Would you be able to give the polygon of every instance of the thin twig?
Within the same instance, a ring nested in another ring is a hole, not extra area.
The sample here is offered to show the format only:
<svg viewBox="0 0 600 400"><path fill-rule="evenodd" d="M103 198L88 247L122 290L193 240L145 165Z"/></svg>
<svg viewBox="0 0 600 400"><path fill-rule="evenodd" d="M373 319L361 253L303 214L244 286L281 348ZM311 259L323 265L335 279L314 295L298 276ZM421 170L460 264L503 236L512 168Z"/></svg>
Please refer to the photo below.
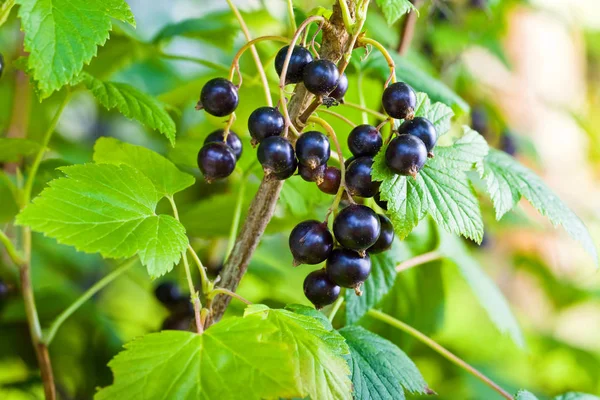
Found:
<svg viewBox="0 0 600 400"><path fill-rule="evenodd" d="M366 103L363 91L363 78L364 76L362 70L358 73L357 80L357 87L360 107L364 109L362 110L361 111L361 116L362 124L368 124L369 122L368 118L368 114L366 110Z"/></svg>
<svg viewBox="0 0 600 400"><path fill-rule="evenodd" d="M326 109L322 109L318 111L320 112L318 113L323 113L334 116L335 117L343 121L349 125L353 128L357 126L357 124L356 124L344 116L335 112Z"/></svg>
<svg viewBox="0 0 600 400"><path fill-rule="evenodd" d="M381 120L385 120L388 119L388 116L360 105L345 101L340 105L344 106L359 110L370 114Z"/></svg>
<svg viewBox="0 0 600 400"><path fill-rule="evenodd" d="M342 296L340 296L336 301L332 307L332 308L328 316L328 320L332 323L335 317L335 316L339 310L344 301L344 297Z"/></svg>
<svg viewBox="0 0 600 400"><path fill-rule="evenodd" d="M21 257L10 239L4 232L0 230L0 242L3 243L6 249L7 253L15 265L19 267L23 266L25 264L25 260Z"/></svg>
<svg viewBox="0 0 600 400"><path fill-rule="evenodd" d="M395 63L391 56L387 50L382 44L375 40L370 38L363 37L359 39L359 44L364 45L370 45L378 49L382 55L383 55L387 62L390 70L390 74L384 85L384 88L388 86L390 82L394 83L396 82Z"/></svg>
<svg viewBox="0 0 600 400"><path fill-rule="evenodd" d="M292 34L297 30L294 12L293 5L293 1L291 0L287 0L288 15L290 22L290 27Z"/></svg>
<svg viewBox="0 0 600 400"><path fill-rule="evenodd" d="M233 298L235 298L239 300L248 305L252 305L253 303L246 299L242 296L232 291L225 288L221 288L217 287L218 288L215 288L209 293L208 298L211 299L215 297L216 295L220 294L227 295Z"/></svg>
<svg viewBox="0 0 600 400"><path fill-rule="evenodd" d="M397 50L398 54L402 55L406 54L409 48L413 38L418 15L417 10L411 10L405 20L402 26L401 37ZM421 1L419 0L414 0L414 6L417 7L420 5Z"/></svg>
<svg viewBox="0 0 600 400"><path fill-rule="evenodd" d="M443 258L443 254L436 250L430 252L422 254L404 261L399 264L395 268L397 272L401 272L409 269L413 267L433 261Z"/></svg>

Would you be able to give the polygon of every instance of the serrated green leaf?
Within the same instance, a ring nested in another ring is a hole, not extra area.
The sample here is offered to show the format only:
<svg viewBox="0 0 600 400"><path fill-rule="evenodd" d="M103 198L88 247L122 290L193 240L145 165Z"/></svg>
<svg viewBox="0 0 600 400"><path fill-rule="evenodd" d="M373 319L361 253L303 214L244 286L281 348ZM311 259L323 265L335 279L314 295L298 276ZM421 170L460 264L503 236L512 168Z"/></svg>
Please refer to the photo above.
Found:
<svg viewBox="0 0 600 400"><path fill-rule="evenodd" d="M434 126L439 137L445 134L450 130L451 124L451 120L454 115L454 113L450 107L440 102L432 103L427 94L421 92L417 92L417 105L414 111L415 116L427 118ZM397 127L401 124L401 120L396 120L395 123Z"/></svg>
<svg viewBox="0 0 600 400"><path fill-rule="evenodd" d="M143 147L125 143L113 138L104 137L98 139L94 147L94 161L97 163L126 164L140 171L153 182L157 191L163 196L172 196L176 193L193 185L195 181L194 177L181 171L170 161L158 154L150 150Z"/></svg>
<svg viewBox="0 0 600 400"><path fill-rule="evenodd" d="M92 93L103 106L108 109L116 108L121 113L129 118L135 119L149 128L157 130L166 136L173 146L175 143L175 138L176 128L175 123L167 112L164 105L152 96L144 93L132 86L124 83L108 82L104 82L86 73L82 73L79 79Z"/></svg>
<svg viewBox="0 0 600 400"><path fill-rule="evenodd" d="M600 400L600 397L591 394L572 392L571 392L555 397L555 399L553 400Z"/></svg>
<svg viewBox="0 0 600 400"><path fill-rule="evenodd" d="M20 6L18 14L22 22L22 29L25 33L24 47L30 53L28 65L33 77L38 83L42 98L45 98L71 81L96 54L97 46L103 45L109 36L109 32L112 28L112 18L135 25L134 17L125 1L121 0L15 0Z"/></svg>
<svg viewBox="0 0 600 400"><path fill-rule="evenodd" d="M188 243L184 227L171 216L155 214L155 208L161 197L150 180L141 172L127 165L97 164L86 164L60 168L67 176L52 181L40 195L17 216L17 224L30 226L34 230L56 239L60 243L75 246L78 250L90 253L99 252L103 257L114 258L130 257L138 253L141 261L147 268L150 275L154 277L162 275L171 270L174 264L178 262Z"/></svg>
<svg viewBox="0 0 600 400"><path fill-rule="evenodd" d="M492 279L486 275L479 263L469 254L463 242L458 238L452 235L440 231L440 246L438 250L447 258L455 264L492 321L501 332L509 335L516 344L520 347L525 347L525 341L521 330L517 320L511 310L508 302L500 290Z"/></svg>
<svg viewBox="0 0 600 400"><path fill-rule="evenodd" d="M525 390L519 390L519 391L515 396L515 400L538 400L538 398L530 392Z"/></svg>
<svg viewBox="0 0 600 400"><path fill-rule="evenodd" d="M157 33L152 42L157 42L171 39L177 37L187 37L202 40L217 45L222 48L230 49L233 47L235 38L239 32L234 15L229 12L217 12L208 14L200 18L196 18L183 20L176 23L167 25Z"/></svg>
<svg viewBox="0 0 600 400"><path fill-rule="evenodd" d="M368 279L364 283L362 287L363 295L358 297L352 290L347 290L345 295L346 305L346 320L348 324L354 324L365 315L368 310L376 306L385 296L393 286L396 276L396 266L402 261L410 257L411 253L407 245L399 240L395 240L391 249L383 253L370 255L371 263L371 272Z"/></svg>
<svg viewBox="0 0 600 400"><path fill-rule="evenodd" d="M230 318L210 327L201 335L188 332L167 331L146 335L126 345L126 350L117 355L109 364L114 374L114 384L101 390L95 396L95 400L122 399L157 400L163 399L256 400L281 397L289 398L297 395L288 344L276 340L276 326L259 318Z"/></svg>
<svg viewBox="0 0 600 400"><path fill-rule="evenodd" d="M412 393L429 394L430 391L424 379L416 366L404 352L391 342L359 326L347 326L339 331L350 348L351 358L350 364L354 389L354 399L391 400L406 399L405 391Z"/></svg>
<svg viewBox="0 0 600 400"><path fill-rule="evenodd" d="M411 2L407 0L377 0L377 4L380 8L386 19L388 25L392 25L401 17L412 10L418 11Z"/></svg>
<svg viewBox="0 0 600 400"><path fill-rule="evenodd" d="M302 396L309 396L314 399L327 400L352 399L348 365L343 357L349 354L349 350L343 339L338 333L327 330L319 321L309 316L298 314L285 310L273 310L261 305L253 305L246 309L245 316L254 315L259 315L279 328L272 335L276 340L290 345L290 356L294 365L295 379Z"/></svg>
<svg viewBox="0 0 600 400"><path fill-rule="evenodd" d="M516 161L513 157L499 150L490 150L489 154L484 158L483 163L479 164L479 170L487 184L487 189L496 210L496 217L498 221L503 215L514 207L523 196L543 215L547 217L554 226L562 225L570 236L580 242L586 250L593 257L595 262L598 263L598 253L593 240L587 228L581 219L562 202L550 188L533 172Z"/></svg>
<svg viewBox="0 0 600 400"><path fill-rule="evenodd" d="M40 145L36 142L29 140L25 139L11 138L0 138L0 162L7 162L16 161L22 156L27 156L39 151Z"/></svg>

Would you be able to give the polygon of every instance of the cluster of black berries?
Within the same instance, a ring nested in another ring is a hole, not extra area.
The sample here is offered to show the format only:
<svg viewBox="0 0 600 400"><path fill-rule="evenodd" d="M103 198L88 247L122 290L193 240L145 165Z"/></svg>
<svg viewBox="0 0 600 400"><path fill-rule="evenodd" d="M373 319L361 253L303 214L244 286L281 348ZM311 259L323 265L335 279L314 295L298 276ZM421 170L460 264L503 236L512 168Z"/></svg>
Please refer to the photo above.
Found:
<svg viewBox="0 0 600 400"><path fill-rule="evenodd" d="M437 133L432 123L427 119L420 117L414 117L417 99L414 90L408 85L402 82L398 82L386 87L382 97L382 105L387 114L393 118L405 120L398 128L398 136L391 140L385 154L386 165L396 174L415 177L424 165L428 157L433 157L433 149L437 140Z"/></svg>
<svg viewBox="0 0 600 400"><path fill-rule="evenodd" d="M155 296L170 312L170 314L163 322L161 330L182 330L187 331L193 321L194 315L193 307L187 295L182 295L177 285L172 282L166 281L159 284L155 289Z"/></svg>
<svg viewBox="0 0 600 400"><path fill-rule="evenodd" d="M371 262L369 254L383 252L391 247L394 236L393 226L388 218L375 212L367 206L354 204L343 209L335 218L333 224L333 235L329 230L326 223L312 220L302 222L293 229L289 238L289 246L294 258L294 265L307 264L313 265L326 261L325 268L311 272L304 281L304 292L307 298L318 308L333 303L339 296L341 287L354 289L360 295L360 287L370 274L371 268ZM334 249L334 237L340 246Z"/></svg>

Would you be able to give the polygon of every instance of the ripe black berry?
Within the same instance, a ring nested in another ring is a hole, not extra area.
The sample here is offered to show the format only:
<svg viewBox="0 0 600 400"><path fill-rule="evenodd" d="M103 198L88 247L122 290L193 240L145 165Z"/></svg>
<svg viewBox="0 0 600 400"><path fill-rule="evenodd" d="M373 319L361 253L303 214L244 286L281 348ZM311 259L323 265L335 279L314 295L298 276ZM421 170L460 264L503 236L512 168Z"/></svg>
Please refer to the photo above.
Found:
<svg viewBox="0 0 600 400"><path fill-rule="evenodd" d="M385 156L387 166L395 173L401 175L409 175L415 177L427 160L427 149L423 141L415 136L409 135L400 135L391 141L386 151Z"/></svg>
<svg viewBox="0 0 600 400"><path fill-rule="evenodd" d="M413 116L417 101L416 94L410 86L402 82L398 82L393 84L392 84L385 89L382 98L382 105L387 114L396 119L411 119Z"/></svg>
<svg viewBox="0 0 600 400"><path fill-rule="evenodd" d="M329 60L323 59L319 59L310 63L304 68L303 75L303 81L308 91L316 95L327 95L335 89L340 77L339 72L336 65Z"/></svg>
<svg viewBox="0 0 600 400"><path fill-rule="evenodd" d="M333 195L337 194L341 183L341 171L337 168L332 166L328 166L325 170L322 183L318 184L318 187L322 192Z"/></svg>
<svg viewBox="0 0 600 400"><path fill-rule="evenodd" d="M339 296L341 288L330 281L324 268L312 272L305 278L303 286L305 296L318 310L325 306L333 303Z"/></svg>
<svg viewBox="0 0 600 400"><path fill-rule="evenodd" d="M326 263L326 269L327 275L332 282L342 287L351 288L358 288L369 276L371 269L371 261L369 255L361 256L358 252L343 248L339 248L332 251Z"/></svg>
<svg viewBox="0 0 600 400"><path fill-rule="evenodd" d="M330 156L330 144L328 138L320 132L316 131L310 131L302 134L296 144L296 154L300 163L310 168L314 168L326 164Z"/></svg>
<svg viewBox="0 0 600 400"><path fill-rule="evenodd" d="M160 302L166 306L174 306L182 299L182 295L180 291L178 286L173 282L166 281L161 283L156 287L154 292L156 297Z"/></svg>
<svg viewBox="0 0 600 400"><path fill-rule="evenodd" d="M299 164L298 163L295 157L294 157L292 165L284 170L280 172L272 172L269 176L277 180L285 180L293 176L297 169Z"/></svg>
<svg viewBox="0 0 600 400"><path fill-rule="evenodd" d="M284 118L277 108L271 107L260 107L252 112L248 120L248 129L252 138L259 142L263 140L264 138L272 136L281 136L285 126Z"/></svg>
<svg viewBox="0 0 600 400"><path fill-rule="evenodd" d="M206 181L210 183L211 181L227 177L234 171L236 163L236 157L231 148L222 142L210 142L203 146L198 155L198 165L204 176Z"/></svg>
<svg viewBox="0 0 600 400"><path fill-rule="evenodd" d="M342 100L348 88L348 79L345 73L342 73L342 74L339 79L336 87L328 96L335 99L339 101Z"/></svg>
<svg viewBox="0 0 600 400"><path fill-rule="evenodd" d="M294 168L296 162L294 148L287 139L279 136L272 136L264 139L260 144L257 151L257 156L266 174L275 173L282 173L291 169Z"/></svg>
<svg viewBox="0 0 600 400"><path fill-rule="evenodd" d="M378 214L381 226L381 230L380 235L375 244L371 246L368 250L369 253L379 253L388 250L392 245L395 236L393 227L392 223L389 218L382 214Z"/></svg>
<svg viewBox="0 0 600 400"><path fill-rule="evenodd" d="M236 157L237 161L241 157L243 148L242 147L242 143L238 135L234 132L230 130L227 136L226 144L230 147ZM220 129L213 132L206 137L204 144L212 142L223 142L224 134L224 130Z"/></svg>
<svg viewBox="0 0 600 400"><path fill-rule="evenodd" d="M373 181L371 175L373 160L371 157L365 156L356 158L347 168L345 178L346 184L351 195L368 198L373 196L378 193L381 182Z"/></svg>
<svg viewBox="0 0 600 400"><path fill-rule="evenodd" d="M300 46L294 46L286 74L286 84L292 84L301 82L303 77L303 71L306 65L313 61L313 57L309 50ZM275 58L275 67L279 77L281 75L289 46L285 46L280 49Z"/></svg>
<svg viewBox="0 0 600 400"><path fill-rule="evenodd" d="M375 156L381 148L383 144L383 140L379 131L373 126L367 124L363 124L354 128L349 135L348 140L348 146L353 155L357 157L362 156Z"/></svg>
<svg viewBox="0 0 600 400"><path fill-rule="evenodd" d="M367 206L354 204L344 208L336 217L333 224L333 230L336 240L343 246L347 248L359 251L363 251L372 246L377 240L380 234L380 222L376 213Z"/></svg>
<svg viewBox="0 0 600 400"><path fill-rule="evenodd" d="M346 169L347 169L350 164L357 158L353 156L351 157L350 157L346 159L345 158L344 165Z"/></svg>
<svg viewBox="0 0 600 400"><path fill-rule="evenodd" d="M202 89L199 103L198 104L197 109L203 109L210 114L219 117L228 115L235 111L238 105L239 100L237 87L233 85L233 83L223 78L214 78L206 83Z"/></svg>
<svg viewBox="0 0 600 400"><path fill-rule="evenodd" d="M305 181L318 183L317 185L321 184L324 180L324 177L327 166L326 164L320 165L316 168L312 168L299 164L298 169L299 174Z"/></svg>
<svg viewBox="0 0 600 400"><path fill-rule="evenodd" d="M399 126L398 131L399 134L409 134L417 137L422 140L426 147L429 156L432 157L433 155L432 151L437 141L437 134L434 126L428 119L421 117L415 117L414 119L405 121Z"/></svg>
<svg viewBox="0 0 600 400"><path fill-rule="evenodd" d="M382 200L380 196L380 193L377 193L374 197L375 203L382 209L386 211L387 211L388 207L388 205L387 201Z"/></svg>
<svg viewBox="0 0 600 400"><path fill-rule="evenodd" d="M326 223L321 222L314 220L309 220L299 223L292 231L289 238L289 246L294 259L294 265L307 264L318 264L326 260L333 248L333 237L327 227Z"/></svg>

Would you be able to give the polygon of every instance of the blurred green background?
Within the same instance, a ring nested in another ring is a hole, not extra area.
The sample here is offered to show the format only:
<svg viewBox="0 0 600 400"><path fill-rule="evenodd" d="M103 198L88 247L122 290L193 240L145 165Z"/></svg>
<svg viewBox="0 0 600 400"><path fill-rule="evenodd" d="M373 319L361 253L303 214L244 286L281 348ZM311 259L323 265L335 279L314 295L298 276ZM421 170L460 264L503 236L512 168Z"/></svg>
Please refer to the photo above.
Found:
<svg viewBox="0 0 600 400"><path fill-rule="evenodd" d="M459 101L453 105L458 119L482 133L492 145L514 154L519 160L536 170L584 220L597 240L600 234L600 4L597 0L453 1L426 1L420 10L415 37L399 72L437 87L441 82L467 102L471 111ZM491 205L482 199L487 232L483 246L464 243L507 297L526 335L526 349L520 349L496 329L453 264L439 260L402 274L381 308L423 331L511 391L524 387L544 398L571 390L600 394L600 277L591 261L576 244L542 220L527 204L496 223ZM102 110L88 92L77 92L64 113L51 144L51 158L43 162L35 193L58 174L57 166L90 161L94 142L100 136L111 136L158 151L198 178L197 184L177 196L181 217L205 265L215 274L222 265L235 205L242 188L244 214L261 179L245 123L252 110L265 104L251 56L242 56L241 67L245 77L233 130L246 139L240 172L211 186L204 183L196 166L196 155L206 135L223 126L224 120L193 110L202 85L214 76L225 76L235 53L245 42L237 21L225 2L217 0L172 0L168 2L128 0L138 23L136 30L117 22L110 39L87 68L100 78L130 83L164 101L177 123L177 145L172 149L163 137L114 112ZM106 364L131 338L160 329L169 312L154 297L155 282L138 266L100 292L63 325L50 349L60 396L65 399L90 399L98 386L110 384L112 377ZM332 199L296 176L286 182L276 213L240 287L240 293L252 301L279 307L291 302L307 304L300 287L310 267L292 268L286 235L300 220L322 218ZM80 252L39 235L34 236L33 282L42 325L47 325L55 316L117 264ZM0 302L0 399L42 399L40 380L17 287L17 273L3 253L0 259L0 276L11 290ZM0 30L0 50L8 64L0 81L0 136L40 137L56 109L60 94L40 103L26 78L12 64L21 54L22 36L15 10ZM397 330L365 320L366 325L399 345L413 359L440 399L493 399L496 395L480 382ZM359 49L347 71L351 83L345 101L378 110L387 67L374 51L364 63ZM241 0L236 2L254 35L291 35L284 0ZM393 52L398 48L402 21L390 26L373 3L365 29ZM0 227L8 231L17 209L4 179L14 179L14 169L7 165L0 181ZM416 255L437 247L439 233L426 220L407 241ZM281 44L263 42L257 47L275 92L278 79L271 63ZM332 1L294 0L298 22L319 6L330 8ZM335 130L344 148L350 126L321 112ZM347 105L331 109L359 124L368 117ZM177 268L159 281L185 282L182 269ZM205 64L171 59L173 55L203 59ZM242 309L235 301L228 313L240 313ZM183 30L177 22L196 19Z"/></svg>

